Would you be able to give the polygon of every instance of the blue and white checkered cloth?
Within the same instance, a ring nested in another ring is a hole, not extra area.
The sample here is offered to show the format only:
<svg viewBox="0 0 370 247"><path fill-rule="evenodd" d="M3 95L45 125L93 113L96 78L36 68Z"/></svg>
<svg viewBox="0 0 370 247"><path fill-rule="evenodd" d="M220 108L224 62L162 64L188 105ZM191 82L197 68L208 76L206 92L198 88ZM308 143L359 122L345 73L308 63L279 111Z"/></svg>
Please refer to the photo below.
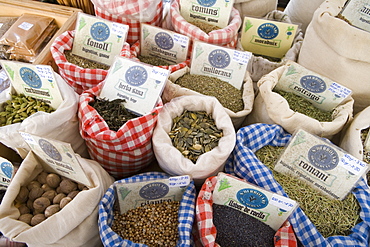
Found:
<svg viewBox="0 0 370 247"><path fill-rule="evenodd" d="M116 198L115 187L117 183L133 183L167 178L171 177L165 173L157 172L149 172L140 174L114 182L108 189L99 204L99 214L98 221L100 237L104 246L108 247L120 247L124 246L137 247L148 247L144 244L135 243L120 236L111 229L114 219L114 205ZM179 239L176 246L179 247L193 246L192 230L195 214L195 200L196 194L194 182L192 180L184 193L181 201L178 216L179 223L178 227L179 235Z"/></svg>
<svg viewBox="0 0 370 247"><path fill-rule="evenodd" d="M275 180L271 171L256 157L254 153L265 145L280 146L285 146L290 139L291 135L278 125L260 124L254 124L241 128L237 133L237 139L235 148L225 165L225 172L244 179L265 189L281 195L287 196L280 184ZM304 246L326 247L327 246L365 246L369 246L370 236L370 190L365 180L361 179L352 191L361 206L360 217L362 221L353 227L350 235L346 236L332 236L325 239L299 206L292 214L289 220L298 238Z"/></svg>

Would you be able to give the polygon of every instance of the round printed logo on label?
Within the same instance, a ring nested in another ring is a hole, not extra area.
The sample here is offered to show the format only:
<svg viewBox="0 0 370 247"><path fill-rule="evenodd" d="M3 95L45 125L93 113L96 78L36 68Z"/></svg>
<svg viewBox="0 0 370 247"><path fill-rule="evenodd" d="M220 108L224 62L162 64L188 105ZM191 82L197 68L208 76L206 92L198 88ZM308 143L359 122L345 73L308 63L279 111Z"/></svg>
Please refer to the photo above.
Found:
<svg viewBox="0 0 370 247"><path fill-rule="evenodd" d="M52 144L46 140L42 139L39 140L39 145L44 152L51 158L57 161L61 161L62 160L62 156L58 150Z"/></svg>
<svg viewBox="0 0 370 247"><path fill-rule="evenodd" d="M211 7L215 4L217 0L197 0L198 4L200 4L202 6L207 7Z"/></svg>
<svg viewBox="0 0 370 247"><path fill-rule="evenodd" d="M110 35L110 29L107 24L106 24L102 22L97 22L93 24L90 29L90 34L92 38L98 41L104 41L108 39Z"/></svg>
<svg viewBox="0 0 370 247"><path fill-rule="evenodd" d="M225 51L221 49L216 49L211 52L208 57L208 60L211 65L216 68L223 68L227 67L230 63L230 58L229 54Z"/></svg>
<svg viewBox="0 0 370 247"><path fill-rule="evenodd" d="M41 88L42 84L41 78L39 76L36 72L31 69L26 67L22 67L20 70L20 75L23 81L29 86L33 88Z"/></svg>
<svg viewBox="0 0 370 247"><path fill-rule="evenodd" d="M127 83L133 86L138 86L142 85L146 82L148 78L148 74L145 68L141 66L136 65L131 67L126 71L125 76L125 78Z"/></svg>
<svg viewBox="0 0 370 247"><path fill-rule="evenodd" d="M317 93L321 93L325 91L326 89L326 85L324 81L319 77L311 75L305 75L307 76L303 76L300 80L300 83L304 89L305 89L311 92Z"/></svg>
<svg viewBox="0 0 370 247"><path fill-rule="evenodd" d="M145 185L140 189L139 194L141 197L147 200L159 199L167 195L169 191L169 187L165 183L159 182L154 182Z"/></svg>
<svg viewBox="0 0 370 247"><path fill-rule="evenodd" d="M277 37L279 33L279 29L278 28L275 24L271 23L265 23L263 24L262 24L258 27L257 32L260 37L266 39L273 39Z"/></svg>
<svg viewBox="0 0 370 247"><path fill-rule="evenodd" d="M174 45L174 42L171 36L167 33L163 32L160 32L155 35L155 43L158 44L156 45L162 49L167 50L168 50L172 49Z"/></svg>
<svg viewBox="0 0 370 247"><path fill-rule="evenodd" d="M0 166L1 166L1 170L4 175L8 178L10 179L12 176L13 171L13 167L12 164L11 164L8 162L2 162Z"/></svg>
<svg viewBox="0 0 370 247"><path fill-rule="evenodd" d="M339 157L336 151L332 148L326 145L315 145L309 150L308 154L308 158L311 164L317 168L323 170L331 170L335 168L338 164L339 162Z"/></svg>
<svg viewBox="0 0 370 247"><path fill-rule="evenodd" d="M268 204L268 199L266 195L259 191L254 189L250 189L246 188L247 189L242 189L237 192L236 196L239 202L244 205L248 207L258 209L265 208Z"/></svg>

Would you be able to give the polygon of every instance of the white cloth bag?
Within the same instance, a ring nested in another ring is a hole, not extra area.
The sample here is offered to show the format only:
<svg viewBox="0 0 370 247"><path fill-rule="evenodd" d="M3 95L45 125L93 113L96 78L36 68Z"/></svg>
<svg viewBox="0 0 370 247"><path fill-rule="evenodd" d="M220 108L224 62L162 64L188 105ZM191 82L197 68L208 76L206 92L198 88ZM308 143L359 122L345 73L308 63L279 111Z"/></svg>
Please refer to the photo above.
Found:
<svg viewBox="0 0 370 247"><path fill-rule="evenodd" d="M234 6L239 12L242 19L246 16L255 17L262 17L264 16L268 13L274 10L276 10L278 1L276 0L235 0L234 2Z"/></svg>

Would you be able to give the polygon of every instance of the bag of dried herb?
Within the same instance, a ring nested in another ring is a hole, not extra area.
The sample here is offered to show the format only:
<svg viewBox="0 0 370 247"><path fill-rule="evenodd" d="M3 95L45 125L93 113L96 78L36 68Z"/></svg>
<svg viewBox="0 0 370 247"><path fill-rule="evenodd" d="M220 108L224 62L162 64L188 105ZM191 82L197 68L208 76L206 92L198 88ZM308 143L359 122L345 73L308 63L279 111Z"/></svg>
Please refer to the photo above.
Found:
<svg viewBox="0 0 370 247"><path fill-rule="evenodd" d="M234 6L239 12L241 17L250 16L259 17L263 17L270 12L276 9L278 1L276 0L235 0L234 5Z"/></svg>
<svg viewBox="0 0 370 247"><path fill-rule="evenodd" d="M257 82L258 92L254 101L253 110L246 118L243 126L256 123L277 124L281 125L284 129L291 133L300 128L318 136L329 138L333 138L335 134L339 133L352 118L353 106L354 101L352 97L348 97L331 112L325 112L320 110L302 97L294 95L293 93L284 94L284 92L275 92L274 88L285 70L287 65L283 65L264 76Z"/></svg>
<svg viewBox="0 0 370 247"><path fill-rule="evenodd" d="M180 9L179 0L174 0L171 4L170 10L171 20L174 31L187 36L192 40L198 40L206 42L212 44L235 48L237 43L238 32L242 22L238 9L233 8L231 13L229 25L225 28L214 30L204 31L199 27L188 22L182 17L180 13ZM190 43L189 51L192 51L192 46Z"/></svg>
<svg viewBox="0 0 370 247"><path fill-rule="evenodd" d="M55 62L58 67L59 73L74 90L79 94L80 94L84 91L96 86L98 84L104 80L108 72L109 66L97 63L83 58L78 56L72 55L71 51L72 49L75 31L66 31L57 37L53 42L51 46L51 53ZM129 45L125 44L120 55L127 57L131 56L130 55L129 50Z"/></svg>
<svg viewBox="0 0 370 247"><path fill-rule="evenodd" d="M30 191L38 191L31 189L33 185L42 190L47 185L45 176L41 175L45 171L37 156L33 152L29 152L22 162L11 183L8 188L0 207L0 231L12 241L22 242L26 243L28 247L59 246L84 246L89 247L102 245L99 235L99 229L97 222L99 208L98 207L100 201L105 192L114 181L114 180L98 163L90 159L85 159L76 155L78 162L84 171L88 179L93 182L93 186L80 192L67 204L58 212L44 219L43 214L37 216L38 221L45 219L36 225L32 226L18 219L21 213L24 209L25 203L18 203L24 201L29 204L33 205ZM77 183L70 180L68 184L63 183L63 191L67 192L77 187ZM40 201L38 210L48 204L53 205L49 200L53 201L49 195ZM55 192L59 189L52 190L51 188L50 192ZM38 183L31 183L31 181L37 181ZM20 212L21 204L23 209Z"/></svg>
<svg viewBox="0 0 370 247"><path fill-rule="evenodd" d="M127 37L127 42L131 45L140 39L140 23L146 23L152 25L158 26L162 23L163 4L162 0L90 0L94 5L95 15L111 21L125 24L129 26L129 29Z"/></svg>
<svg viewBox="0 0 370 247"><path fill-rule="evenodd" d="M196 246L227 246L232 247L243 246L247 247L262 246L292 246L297 246L297 242L291 226L288 221L276 231L263 222L228 206L213 204L213 192L217 183L217 176L213 176L206 179L197 197L196 204L196 223L194 227L200 239L195 238Z"/></svg>
<svg viewBox="0 0 370 247"><path fill-rule="evenodd" d="M24 140L19 132L26 132L38 136L57 140L70 143L74 151L84 157L89 158L86 143L79 133L79 125L77 117L78 101L78 96L74 91L59 74L55 73L56 82L63 98L63 101L57 109L52 108L46 104L33 98L15 94L11 86L0 94L0 118L2 122L0 129L0 142L19 153L20 157L24 158L30 150L29 146Z"/></svg>
<svg viewBox="0 0 370 247"><path fill-rule="evenodd" d="M246 116L252 111L255 93L254 95L253 82L247 72L243 83L242 90L239 90L227 82L225 82L217 78L199 75L191 75L189 66L184 68L170 74L162 94L162 98L165 103L168 102L177 97L187 95L203 95L216 97L230 117L236 130L241 127Z"/></svg>
<svg viewBox="0 0 370 247"><path fill-rule="evenodd" d="M154 128L157 122L158 114L163 106L162 102L159 97L157 105L150 113L139 117L131 118L127 118L124 112L119 113L119 107L120 103L118 101L116 107L112 107L106 114L104 119L103 113L100 114L92 105L101 92L104 82L103 82L94 87L85 91L80 95L79 102L78 116L80 127L80 133L82 137L86 142L90 154L93 159L97 161L114 177L118 179L132 175L136 173L140 170L148 166L154 159L154 153L152 147L152 137ZM121 122L121 126L117 126L113 129L108 125L109 121L114 122L114 117L120 118L125 117L127 121Z"/></svg>
<svg viewBox="0 0 370 247"><path fill-rule="evenodd" d="M101 241L106 246L193 246L192 229L194 218L195 201L196 193L193 181L186 187L181 200L176 207L171 207L169 212L162 210L154 219L147 215L148 219L144 218L144 213L136 214L136 210L131 213L130 218L126 220L122 215L119 215L117 208L117 200L116 186L120 184L125 184L149 181L155 182L156 180L170 178L168 174L160 172L147 172L114 182L108 189L99 204L99 217L98 221ZM143 223L143 225L136 224L135 232L130 232L130 229L123 227L130 222L134 224L139 221ZM147 204L148 210L160 210L162 203L158 204ZM165 220L170 214L174 215L174 220L171 226ZM156 226L158 222L158 218L163 218L163 221L159 223L164 225L165 229ZM145 225L150 219L149 230ZM144 207L139 207L138 210Z"/></svg>
<svg viewBox="0 0 370 247"><path fill-rule="evenodd" d="M369 132L370 128L370 105L367 108L356 114L354 118L348 126L342 130L342 134L339 146L358 159L370 164L370 136ZM367 176L367 183L369 184L370 178L370 174L368 171Z"/></svg>
<svg viewBox="0 0 370 247"><path fill-rule="evenodd" d="M173 175L181 175L186 174L191 176L196 183L202 183L208 177L214 175L223 170L224 163L232 151L235 143L235 131L230 118L216 98L208 96L190 95L178 97L165 104L158 116L158 121L153 133L153 149L159 165L166 173Z"/></svg>
<svg viewBox="0 0 370 247"><path fill-rule="evenodd" d="M297 61L299 53L303 40L303 35L302 30L298 29L295 36L291 47L282 59L274 58L267 57L255 54L254 53L252 57L247 69L250 73L250 75L253 81L256 82L264 75L268 74L273 70L283 65L288 61ZM265 15L263 19L281 22L286 23L292 23L288 15L284 14L284 12L277 10L273 10ZM240 39L238 39L237 50L243 50L242 45L241 47Z"/></svg>
<svg viewBox="0 0 370 247"><path fill-rule="evenodd" d="M283 129L280 125L272 124L253 124L242 128L237 133L237 142L233 152L228 159L225 165L225 172L244 179L265 189L281 195L287 196L298 202L300 206L295 210L288 220L292 226L299 241L305 246L368 246L368 241L370 237L370 217L368 213L370 209L370 191L364 179L361 179L349 195L343 201L335 200L331 200L311 188L297 179L277 173L273 171L274 163L277 160L280 153L290 140L291 135Z"/></svg>
<svg viewBox="0 0 370 247"><path fill-rule="evenodd" d="M310 23L307 28L298 59L298 63L305 67L323 75L331 79L352 90L354 101L354 114L355 114L370 105L370 83L369 79L370 53L368 46L370 39L370 32L367 32L353 26L337 17L347 0L328 0L323 2L315 12Z"/></svg>
<svg viewBox="0 0 370 247"><path fill-rule="evenodd" d="M136 58L141 62L149 64L163 68L169 70L170 72L174 72L190 65L190 58L185 61L181 63L175 64L174 65L170 64L166 61L161 59L158 57L141 56L140 53L140 41L136 41L130 48L130 57L128 58Z"/></svg>

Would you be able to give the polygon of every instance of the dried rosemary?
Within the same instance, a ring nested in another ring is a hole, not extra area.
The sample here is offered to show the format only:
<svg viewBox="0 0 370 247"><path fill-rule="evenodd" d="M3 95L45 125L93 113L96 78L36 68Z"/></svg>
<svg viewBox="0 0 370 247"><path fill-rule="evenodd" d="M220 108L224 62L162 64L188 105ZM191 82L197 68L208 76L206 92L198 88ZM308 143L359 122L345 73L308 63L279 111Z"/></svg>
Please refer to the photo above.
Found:
<svg viewBox="0 0 370 247"><path fill-rule="evenodd" d="M167 66L171 65L171 63L165 60L158 57L144 56L139 55L138 58L141 62L149 64L155 66Z"/></svg>
<svg viewBox="0 0 370 247"><path fill-rule="evenodd" d="M80 56L74 55L71 50L66 50L65 49L64 54L68 62L76 65L83 68L90 69L100 69L107 70L111 67L110 66L95 62L88 59L84 58Z"/></svg>
<svg viewBox="0 0 370 247"><path fill-rule="evenodd" d="M95 101L90 102L89 106L90 105L95 108L95 109L106 122L108 126L111 130L117 131L129 120L137 117L138 116L130 112L125 108L124 103L127 102L123 99L117 99L110 101L106 99L100 99L96 98Z"/></svg>
<svg viewBox="0 0 370 247"><path fill-rule="evenodd" d="M361 130L361 139L363 147L363 161L369 164L370 164L370 151L366 150L365 149L365 141L367 136L368 136L370 127L365 129ZM370 172L368 172L367 175L367 181L368 185L370 185L370 181L369 183L370 177Z"/></svg>
<svg viewBox="0 0 370 247"><path fill-rule="evenodd" d="M196 21L188 22L191 24L198 27L199 28L203 31L208 34L209 33L212 31L222 29L219 27L214 25L199 21L195 20Z"/></svg>
<svg viewBox="0 0 370 247"><path fill-rule="evenodd" d="M290 92L286 92L281 90L272 90L275 92L279 94L286 99L288 103L291 110L301 113L307 116L315 119L321 122L330 122L334 119L332 117L333 111L324 111L316 107L310 102L302 97Z"/></svg>
<svg viewBox="0 0 370 247"><path fill-rule="evenodd" d="M317 229L325 238L336 235L349 235L352 228L361 220L359 216L360 208L358 201L352 193L349 193L347 197L343 201L330 199L322 195L316 190L312 188L307 184L296 178L279 173L273 170L276 161L284 148L267 145L255 152L255 154L259 160L271 170L276 180L283 188L290 198L298 202L301 208L310 219Z"/></svg>
<svg viewBox="0 0 370 247"><path fill-rule="evenodd" d="M195 75L187 73L175 80L175 83L181 86L205 95L217 97L222 106L234 112L238 112L244 110L244 105L242 91L236 88L227 82L221 80L215 77L200 75Z"/></svg>

